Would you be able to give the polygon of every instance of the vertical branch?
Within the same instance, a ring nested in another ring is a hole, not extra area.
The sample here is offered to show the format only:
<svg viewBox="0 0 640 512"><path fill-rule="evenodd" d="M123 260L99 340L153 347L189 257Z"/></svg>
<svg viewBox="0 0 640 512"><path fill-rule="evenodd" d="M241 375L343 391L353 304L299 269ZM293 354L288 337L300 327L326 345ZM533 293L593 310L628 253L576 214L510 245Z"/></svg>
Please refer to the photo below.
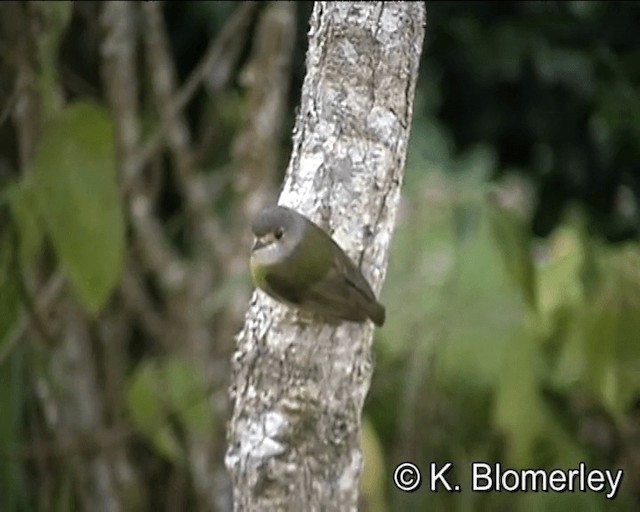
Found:
<svg viewBox="0 0 640 512"><path fill-rule="evenodd" d="M235 175L234 183L236 191L243 197L244 214L241 220L244 224L264 206L267 199L273 198L280 154L279 149L281 142L282 128L285 112L286 99L289 91L292 57L295 39L295 3L270 3L263 12L257 28L250 61L245 67L241 75L241 83L247 89L248 97L246 110L247 118L245 127L237 136L233 145L233 154L238 171Z"/></svg>
<svg viewBox="0 0 640 512"><path fill-rule="evenodd" d="M210 200L206 193L207 187L203 177L194 170L190 134L183 110L185 105L180 105L178 101L177 83L175 67L170 55L167 35L161 11L161 4L150 2L142 5L146 27L144 34L147 61L156 108L159 112L162 125L166 133L165 138L171 156L177 184L186 206L186 214L195 242L200 245L202 250L215 257L223 256L220 251L220 245L224 243L224 236L213 215ZM208 285L211 278L203 280L198 278L197 282Z"/></svg>
<svg viewBox="0 0 640 512"><path fill-rule="evenodd" d="M101 47L102 73L105 82L108 101L116 122L115 134L118 148L120 168L124 182L128 183L140 179L135 158L140 140L140 133L138 97L139 89L135 56L137 44L134 22L135 5L116 2L106 2L102 8L101 24L104 34Z"/></svg>
<svg viewBox="0 0 640 512"><path fill-rule="evenodd" d="M202 175L193 168L191 136L183 110L178 107L177 81L175 67L170 55L168 39L159 3L144 3L143 8L145 25L144 36L146 61L150 75L155 106L166 134L165 139L171 157L173 173L184 205L185 221L189 229L188 252L193 255L190 265L186 266L185 286L173 289L167 296L168 310L173 324L183 342L173 350L185 355L209 385L216 377L215 366L211 344L212 335L201 307L204 298L213 286L215 278L213 271L221 266L220 258L224 256L220 250L225 238L217 223ZM202 509L214 509L219 498L214 485L218 468L215 457L216 449L214 440L210 432L194 431L186 431L188 460L192 480Z"/></svg>
<svg viewBox="0 0 640 512"><path fill-rule="evenodd" d="M26 169L34 155L40 134L41 122L41 101L38 91L38 71L36 59L37 52L32 36L32 28L30 19L26 11L27 5L16 2L7 2L0 5L0 19L8 44L4 50L7 62L14 70L15 76L15 105L12 111L12 120L16 127L18 135L18 158L20 170Z"/></svg>
<svg viewBox="0 0 640 512"><path fill-rule="evenodd" d="M59 388L50 395L57 398L57 404L54 415L49 418L52 426L56 430L58 442L63 445L74 439L93 439L102 432L106 431L104 416L105 402L98 383L96 360L91 350L93 342L86 316L71 296L59 304L60 313L64 321L61 344L52 350L52 381ZM83 455L71 455L71 462L74 469L74 476L80 488L84 508L91 510L116 511L125 508L125 501L118 491L118 472L116 468L121 454L121 450ZM126 485L134 482L122 482Z"/></svg>
<svg viewBox="0 0 640 512"><path fill-rule="evenodd" d="M135 232L137 245L145 265L157 278L162 288L172 289L183 286L185 273L182 263L167 240L159 223L153 214L153 200L143 179L140 161L140 132L137 71L135 58L137 45L137 39L133 23L136 5L118 2L106 2L103 8L101 20L104 35L101 46L102 66L102 74L109 105L114 117L116 141L119 155L119 165L123 182L123 187L127 194L130 217Z"/></svg>
<svg viewBox="0 0 640 512"><path fill-rule="evenodd" d="M382 282L400 193L413 107L414 93L424 33L425 11L422 2L316 2L311 20L310 41L299 116L296 123L293 150L280 201L293 206L326 225L379 291ZM362 408L372 373L370 346L373 332L372 325L346 322L337 327L319 323L304 326L297 323L291 309L267 300L255 293L233 360L232 390L235 407L229 430L229 447L226 460L234 485L234 506L236 510L356 510L361 459L359 437Z"/></svg>
<svg viewBox="0 0 640 512"><path fill-rule="evenodd" d="M234 187L240 198L234 213L233 223L236 239L232 241L236 253L246 257L234 257L227 260L226 274L231 280L247 273L247 252L250 245L250 223L255 214L268 203L273 202L275 197L283 127L291 78L291 69L295 39L295 4L290 2L271 2L262 11L258 25L250 59L241 74L241 81L247 92L246 122L234 141L232 148L234 160ZM229 303L227 308L231 313L233 322L224 322L222 339L231 339L233 333L237 332L238 325L246 308L246 296L238 294L238 300Z"/></svg>

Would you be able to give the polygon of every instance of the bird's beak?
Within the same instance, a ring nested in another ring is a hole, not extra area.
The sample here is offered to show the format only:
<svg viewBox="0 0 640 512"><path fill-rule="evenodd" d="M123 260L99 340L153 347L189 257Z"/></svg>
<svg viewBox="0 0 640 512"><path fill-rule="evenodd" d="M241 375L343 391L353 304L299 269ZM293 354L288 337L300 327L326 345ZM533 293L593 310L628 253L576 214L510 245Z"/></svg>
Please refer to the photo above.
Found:
<svg viewBox="0 0 640 512"><path fill-rule="evenodd" d="M252 248L252 252L258 250L275 242L275 239L273 233L268 233L261 236L257 236L254 241L253 247Z"/></svg>
<svg viewBox="0 0 640 512"><path fill-rule="evenodd" d="M262 237L256 237L253 244L252 248L252 252L254 252L259 249L265 246L266 242L264 238Z"/></svg>

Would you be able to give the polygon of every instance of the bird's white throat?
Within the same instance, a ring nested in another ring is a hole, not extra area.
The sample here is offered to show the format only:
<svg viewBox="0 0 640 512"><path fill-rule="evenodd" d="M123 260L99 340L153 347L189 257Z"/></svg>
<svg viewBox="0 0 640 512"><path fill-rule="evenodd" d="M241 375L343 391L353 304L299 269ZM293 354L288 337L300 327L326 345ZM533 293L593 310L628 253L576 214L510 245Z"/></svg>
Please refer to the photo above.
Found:
<svg viewBox="0 0 640 512"><path fill-rule="evenodd" d="M270 244L253 251L251 257L254 262L261 266L269 266L281 262L287 255L287 251L283 244L276 242Z"/></svg>

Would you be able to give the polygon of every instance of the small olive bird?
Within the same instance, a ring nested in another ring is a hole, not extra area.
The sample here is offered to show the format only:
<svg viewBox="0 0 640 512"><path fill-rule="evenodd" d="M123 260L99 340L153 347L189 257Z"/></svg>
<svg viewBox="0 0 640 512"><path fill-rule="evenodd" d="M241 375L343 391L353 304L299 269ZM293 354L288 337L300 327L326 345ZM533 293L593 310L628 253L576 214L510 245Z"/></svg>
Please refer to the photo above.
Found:
<svg viewBox="0 0 640 512"><path fill-rule="evenodd" d="M250 268L254 284L274 298L286 304L317 315L332 323L343 321L363 322L370 318L376 326L382 326L385 321L385 309L377 300L369 284L355 264L329 235L317 225L294 210L281 206L272 206L261 211L253 222L252 229L255 239L250 260Z"/></svg>

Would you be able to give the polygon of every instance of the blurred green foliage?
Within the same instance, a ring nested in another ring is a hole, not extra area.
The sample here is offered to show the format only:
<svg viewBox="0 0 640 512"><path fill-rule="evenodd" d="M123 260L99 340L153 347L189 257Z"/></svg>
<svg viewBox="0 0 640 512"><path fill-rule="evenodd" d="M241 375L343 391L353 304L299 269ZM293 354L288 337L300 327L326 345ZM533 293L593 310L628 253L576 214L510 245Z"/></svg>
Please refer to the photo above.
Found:
<svg viewBox="0 0 640 512"><path fill-rule="evenodd" d="M403 497L387 480L391 510L457 509L464 510L546 510L552 500L554 509L632 510L633 462L639 448L634 437L625 438L625 433L634 428L634 413L640 390L640 345L638 341L640 314L640 252L635 244L612 247L584 234L584 220L568 221L546 241L533 240L523 219L489 202L491 185L478 183L462 171L456 178L434 171L423 178L423 185L408 189L393 248L383 299L389 310L389 322L379 333L376 344L377 366L367 412L382 439L390 475L394 465L408 459L426 468L428 462L454 461L454 480L465 487L471 461L500 462L508 467L573 468L581 461L598 468L626 468L627 485L612 509L603 496L570 494L552 497L547 495L414 493ZM465 221L459 210L465 211L471 222Z"/></svg>
<svg viewBox="0 0 640 512"><path fill-rule="evenodd" d="M638 507L640 368L640 252L636 241L611 245L611 241L635 240L639 233L640 147L637 136L640 68L640 37L633 27L640 15L637 3L567 2L471 3L429 2L427 36L417 95L403 200L382 298L388 308L389 322L377 335L377 366L366 411L383 445L389 476L396 464L409 459L426 470L428 462L454 461L454 480L468 490L471 461L499 462L510 467L573 468L581 460L595 468L625 469L623 491L613 502L594 494L488 494L419 492L404 495L387 479L387 510L634 510Z"/></svg>
<svg viewBox="0 0 640 512"><path fill-rule="evenodd" d="M122 201L116 177L115 148L109 115L106 110L96 105L76 103L53 115L48 121L30 173L32 190L41 223L45 225L60 262L83 305L95 314L101 309L119 280L125 246L124 219ZM30 235L25 240L37 239L37 234ZM29 197L25 193L22 200L28 201Z"/></svg>
<svg viewBox="0 0 640 512"><path fill-rule="evenodd" d="M212 411L207 401L207 391L200 374L195 373L188 362L173 358L159 364L155 361L144 362L136 369L128 386L127 393L128 410L134 424L149 441L157 452L173 462L183 462L183 437L179 431L181 427L206 434L211 432L214 427Z"/></svg>
<svg viewBox="0 0 640 512"><path fill-rule="evenodd" d="M390 476L395 465L409 459L426 470L428 462L454 462L451 480L460 483L463 493L430 493L426 491L403 495L387 480L388 510L572 510L633 510L636 506L637 457L640 447L632 432L637 428L637 405L640 394L640 251L635 241L613 246L589 231L587 215L576 207L547 239L536 239L528 225L536 190L522 174L489 183L499 161L490 145L475 146L457 157L445 126L434 118L414 118L405 192L382 298L388 309L389 321L378 334L376 346L377 365L367 409L383 445ZM511 468L575 468L581 460L593 467L626 470L623 490L613 502L597 494L474 494L468 492L471 461L499 462Z"/></svg>

